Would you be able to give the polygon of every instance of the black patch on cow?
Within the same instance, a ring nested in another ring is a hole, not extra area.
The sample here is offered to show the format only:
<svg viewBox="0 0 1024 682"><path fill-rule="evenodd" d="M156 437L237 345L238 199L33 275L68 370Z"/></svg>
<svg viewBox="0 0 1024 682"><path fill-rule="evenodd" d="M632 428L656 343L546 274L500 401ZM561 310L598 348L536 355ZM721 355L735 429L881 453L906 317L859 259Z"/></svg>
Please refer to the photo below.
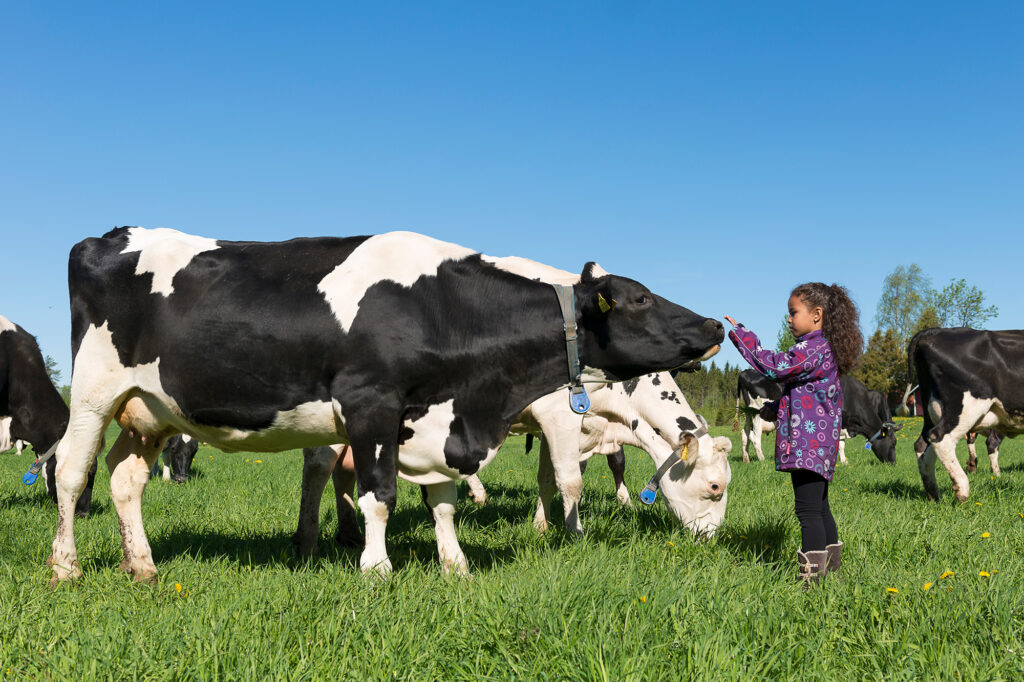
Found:
<svg viewBox="0 0 1024 682"><path fill-rule="evenodd" d="M677 418L677 424L682 432L691 432L697 429L695 424L687 418L681 416Z"/></svg>
<svg viewBox="0 0 1024 682"><path fill-rule="evenodd" d="M622 383L624 390L628 396L632 395L636 389L639 383L639 378L635 378L629 380Z"/></svg>
<svg viewBox="0 0 1024 682"><path fill-rule="evenodd" d="M660 377L656 374L652 376L652 384L656 386L660 385L661 383Z"/></svg>
<svg viewBox="0 0 1024 682"><path fill-rule="evenodd" d="M631 423L631 430L635 431L638 427L639 422L638 419L633 419Z"/></svg>
<svg viewBox="0 0 1024 682"><path fill-rule="evenodd" d="M653 430L656 435L661 436L661 431L657 427L653 427Z"/></svg>
<svg viewBox="0 0 1024 682"><path fill-rule="evenodd" d="M663 391L661 394L661 400L669 401L681 404L680 400L678 398L678 394L674 391Z"/></svg>

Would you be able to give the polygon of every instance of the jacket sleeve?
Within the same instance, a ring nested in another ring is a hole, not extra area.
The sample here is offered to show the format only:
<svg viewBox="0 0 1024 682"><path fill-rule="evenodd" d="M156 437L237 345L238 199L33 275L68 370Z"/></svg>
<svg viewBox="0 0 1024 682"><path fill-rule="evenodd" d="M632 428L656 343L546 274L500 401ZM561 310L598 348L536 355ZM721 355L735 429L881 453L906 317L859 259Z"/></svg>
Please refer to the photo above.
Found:
<svg viewBox="0 0 1024 682"><path fill-rule="evenodd" d="M774 381L785 383L805 381L811 378L815 370L823 359L823 346L801 349L794 348L778 353L763 348L756 334L739 325L729 333L729 337L745 360L759 373Z"/></svg>

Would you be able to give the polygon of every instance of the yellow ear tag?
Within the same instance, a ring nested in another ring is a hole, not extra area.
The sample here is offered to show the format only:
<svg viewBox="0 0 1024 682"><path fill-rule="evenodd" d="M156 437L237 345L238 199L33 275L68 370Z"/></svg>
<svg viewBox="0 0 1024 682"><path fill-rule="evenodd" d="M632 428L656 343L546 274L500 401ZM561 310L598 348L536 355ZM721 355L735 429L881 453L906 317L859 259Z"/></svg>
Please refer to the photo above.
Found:
<svg viewBox="0 0 1024 682"><path fill-rule="evenodd" d="M688 461L688 453L690 441L688 439L684 445L681 451L679 456L682 461Z"/></svg>
<svg viewBox="0 0 1024 682"><path fill-rule="evenodd" d="M602 313L606 313L610 311L613 306L608 303L601 293L598 293L598 304L599 308Z"/></svg>

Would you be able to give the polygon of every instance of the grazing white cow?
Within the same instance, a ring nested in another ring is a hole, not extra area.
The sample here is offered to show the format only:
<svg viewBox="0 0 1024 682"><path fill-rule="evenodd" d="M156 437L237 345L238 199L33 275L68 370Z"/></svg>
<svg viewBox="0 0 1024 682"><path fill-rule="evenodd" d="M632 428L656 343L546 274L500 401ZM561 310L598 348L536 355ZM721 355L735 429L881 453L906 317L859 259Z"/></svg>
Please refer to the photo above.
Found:
<svg viewBox="0 0 1024 682"><path fill-rule="evenodd" d="M547 529L551 502L556 488L563 496L566 530L573 535L584 531L579 516L582 480L579 463L594 454L611 454L627 443L643 449L652 457L658 473L649 486L664 493L665 503L675 518L698 535L714 535L724 516L731 473L727 456L731 443L727 447L709 436L702 419L693 412L667 371L620 383L590 386L591 407L584 419L571 411L562 391L540 398L523 411L514 431L542 434L538 480L540 493L533 525L540 531ZM293 539L301 555L315 552L319 534L319 506L327 478L333 474L339 523L336 539L343 545L354 546L362 542L352 504L353 471L351 465L335 465L345 452L343 445L305 449L299 524ZM453 519L435 517L435 528L440 556L452 558L452 567L463 572L465 559L454 541ZM399 450L399 475L406 460L412 462L423 454L404 444Z"/></svg>

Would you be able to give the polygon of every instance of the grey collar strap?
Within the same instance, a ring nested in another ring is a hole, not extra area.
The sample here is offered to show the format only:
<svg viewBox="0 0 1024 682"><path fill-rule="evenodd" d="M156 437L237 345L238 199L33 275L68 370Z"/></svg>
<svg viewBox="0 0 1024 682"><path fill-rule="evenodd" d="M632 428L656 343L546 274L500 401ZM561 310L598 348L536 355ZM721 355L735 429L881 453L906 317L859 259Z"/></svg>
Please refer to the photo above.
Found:
<svg viewBox="0 0 1024 682"><path fill-rule="evenodd" d="M643 503L649 505L655 502L661 479L669 469L684 458L676 459L674 451L662 464L657 470L640 494L640 498ZM707 429L702 426L690 433L697 439L708 434Z"/></svg>
<svg viewBox="0 0 1024 682"><path fill-rule="evenodd" d="M590 401L581 381L581 367L579 359L577 340L578 340L573 287L559 284L551 284L557 294L562 316L566 347L569 377L570 403L571 409L578 414L585 414L590 407Z"/></svg>

